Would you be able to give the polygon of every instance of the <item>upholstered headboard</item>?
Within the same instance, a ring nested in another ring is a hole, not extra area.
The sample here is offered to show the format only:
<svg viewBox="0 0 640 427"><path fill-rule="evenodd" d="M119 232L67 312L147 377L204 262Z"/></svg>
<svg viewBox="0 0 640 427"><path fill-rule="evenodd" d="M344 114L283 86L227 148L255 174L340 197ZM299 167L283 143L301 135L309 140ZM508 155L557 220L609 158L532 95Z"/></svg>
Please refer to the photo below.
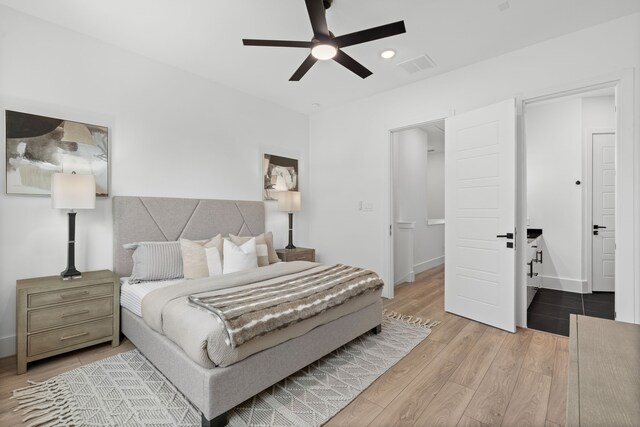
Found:
<svg viewBox="0 0 640 427"><path fill-rule="evenodd" d="M133 266L131 256L132 252L123 248L122 244L146 241L174 241L180 238L194 239L204 239L212 237L219 233L225 236L231 233L245 236L262 234L265 230L265 213L263 201L240 201L222 200L115 196L113 200L114 244L114 272L121 277L129 276Z"/></svg>

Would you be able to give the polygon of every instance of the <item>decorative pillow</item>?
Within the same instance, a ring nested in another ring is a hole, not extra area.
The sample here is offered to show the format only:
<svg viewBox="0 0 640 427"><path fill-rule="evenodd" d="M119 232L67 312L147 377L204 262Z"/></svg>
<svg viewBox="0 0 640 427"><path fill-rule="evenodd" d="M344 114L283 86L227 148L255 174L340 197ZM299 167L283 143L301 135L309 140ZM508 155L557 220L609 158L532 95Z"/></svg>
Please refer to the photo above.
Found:
<svg viewBox="0 0 640 427"><path fill-rule="evenodd" d="M230 233L229 238L235 245L239 246L247 242L251 239L255 239L256 246L256 250L258 266L261 267L269 265L268 248L266 243L264 234L259 235L254 237L244 237L236 236Z"/></svg>
<svg viewBox="0 0 640 427"><path fill-rule="evenodd" d="M275 250L273 243L273 236L272 232L268 232L255 236L256 242L258 261L258 265L261 267L280 261ZM248 241L252 237L242 237L231 234L228 236L234 244L240 245ZM261 245L265 245L267 247L262 247Z"/></svg>
<svg viewBox="0 0 640 427"><path fill-rule="evenodd" d="M223 273L226 274L258 267L256 248L256 239L251 237L248 241L241 245L237 245L230 240L224 238L223 249L224 254L223 263Z"/></svg>
<svg viewBox="0 0 640 427"><path fill-rule="evenodd" d="M183 269L180 243L176 241L168 242L139 242L122 245L124 248L134 250L132 255L133 263L133 269L130 278L130 283L138 283L142 281L171 280L183 277Z"/></svg>
<svg viewBox="0 0 640 427"><path fill-rule="evenodd" d="M273 243L273 233L269 231L269 232L265 233L265 239L268 249L269 263L272 264L281 261L278 256Z"/></svg>
<svg viewBox="0 0 640 427"><path fill-rule="evenodd" d="M208 240L196 240L180 239L180 244L182 255L183 270L185 279L195 279L213 276L222 274L222 252L223 248L222 237L220 234Z"/></svg>

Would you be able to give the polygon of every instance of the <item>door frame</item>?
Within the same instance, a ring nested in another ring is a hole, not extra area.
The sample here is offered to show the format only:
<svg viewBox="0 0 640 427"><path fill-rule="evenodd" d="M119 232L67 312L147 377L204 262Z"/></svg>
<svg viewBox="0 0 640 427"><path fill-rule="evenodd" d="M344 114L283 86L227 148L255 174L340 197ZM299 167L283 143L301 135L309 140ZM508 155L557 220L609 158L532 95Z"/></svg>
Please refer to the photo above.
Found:
<svg viewBox="0 0 640 427"><path fill-rule="evenodd" d="M587 130L585 136L586 142L583 146L583 157L584 161L583 166L585 180L583 203L583 219L584 223L583 238L583 264L586 269L586 287L585 291L589 293L593 292L593 241L591 224L593 224L593 147L593 135L615 133L615 128L594 128ZM618 142L616 138L615 145L617 150ZM616 241L618 234L616 231Z"/></svg>
<svg viewBox="0 0 640 427"><path fill-rule="evenodd" d="M382 296L389 299L393 299L395 286L394 275L394 237L392 232L395 221L394 210L394 197L395 175L393 148L394 148L394 133L427 125L446 120L448 116L444 114L441 116L437 115L421 120L396 125L388 129L388 157L389 161L388 166L388 180L389 184L388 201L387 224L389 228L387 231L387 244L388 248L387 252L388 262L388 266L387 277L385 278ZM454 115L453 111L448 115Z"/></svg>
<svg viewBox="0 0 640 427"><path fill-rule="evenodd" d="M562 84L556 87L526 93L517 99L520 126L518 165L522 173L526 176L525 134L524 117L526 104L609 87L615 88L616 124L616 229L616 283L615 301L616 320L632 323L640 323L640 149L635 147L634 69L626 69L617 72L576 82ZM519 197L519 221L518 234L526 236L526 180L518 185L518 189L524 197ZM525 291L517 294L517 325L526 326L527 308ZM526 281L526 274L523 267L525 257L521 256L517 264L521 267L518 273L519 284L516 289L521 289Z"/></svg>

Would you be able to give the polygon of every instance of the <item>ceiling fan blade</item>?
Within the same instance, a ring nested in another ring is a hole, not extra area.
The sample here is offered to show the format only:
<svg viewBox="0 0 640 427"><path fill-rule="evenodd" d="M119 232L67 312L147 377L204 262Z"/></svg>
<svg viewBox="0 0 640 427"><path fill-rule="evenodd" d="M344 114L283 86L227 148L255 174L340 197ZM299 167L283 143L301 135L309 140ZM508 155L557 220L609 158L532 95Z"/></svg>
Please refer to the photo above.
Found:
<svg viewBox="0 0 640 427"><path fill-rule="evenodd" d="M326 18L326 11L324 7L323 0L305 0L309 16L314 34L316 38L321 39L326 39L331 38Z"/></svg>
<svg viewBox="0 0 640 427"><path fill-rule="evenodd" d="M371 41L396 35L405 33L406 31L404 21L400 21L393 23L384 25L336 37L333 40L336 45L340 48L346 47Z"/></svg>
<svg viewBox="0 0 640 427"><path fill-rule="evenodd" d="M299 41L275 40L243 39L243 45L248 46L253 46L276 47L283 47L306 48L310 48L313 46L313 42Z"/></svg>
<svg viewBox="0 0 640 427"><path fill-rule="evenodd" d="M347 54L340 50L338 50L337 54L333 59L351 71L359 76L364 79L373 74L373 73Z"/></svg>
<svg viewBox="0 0 640 427"><path fill-rule="evenodd" d="M299 81L309 70L317 61L315 57L310 54L301 65L290 78L289 81Z"/></svg>

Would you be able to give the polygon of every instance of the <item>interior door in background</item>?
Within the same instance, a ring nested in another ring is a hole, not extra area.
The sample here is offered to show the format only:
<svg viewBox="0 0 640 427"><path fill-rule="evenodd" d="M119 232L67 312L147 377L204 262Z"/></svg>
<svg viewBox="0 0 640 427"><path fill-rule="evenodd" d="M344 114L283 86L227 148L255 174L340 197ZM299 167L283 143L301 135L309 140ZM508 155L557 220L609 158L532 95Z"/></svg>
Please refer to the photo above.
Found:
<svg viewBox="0 0 640 427"><path fill-rule="evenodd" d="M616 200L615 133L594 133L592 142L593 146L592 189L592 216L593 220L592 245L592 270L593 292L606 291L611 292L615 291L615 210Z"/></svg>
<svg viewBox="0 0 640 427"><path fill-rule="evenodd" d="M514 98L446 119L445 128L445 310L449 312L515 333L515 246L516 130L516 111Z"/></svg>

